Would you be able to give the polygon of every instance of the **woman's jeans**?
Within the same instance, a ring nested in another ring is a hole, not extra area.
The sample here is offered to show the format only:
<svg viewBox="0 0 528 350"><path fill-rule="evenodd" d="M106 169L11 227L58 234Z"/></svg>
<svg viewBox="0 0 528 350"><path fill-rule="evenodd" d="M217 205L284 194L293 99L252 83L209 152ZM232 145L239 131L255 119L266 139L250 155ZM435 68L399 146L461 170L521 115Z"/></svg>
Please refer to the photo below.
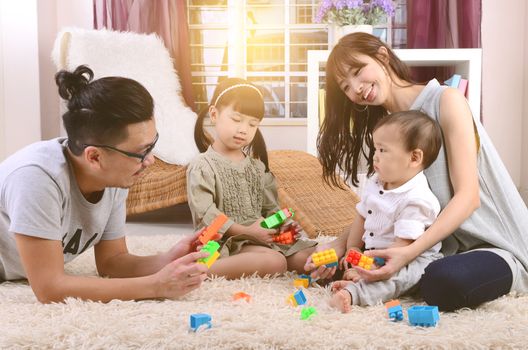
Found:
<svg viewBox="0 0 528 350"><path fill-rule="evenodd" d="M429 305L435 305L444 311L452 311L464 307L475 307L484 302L493 300L509 292L511 288L513 278L511 269L504 259L493 252L479 250L450 256L432 262L426 269L420 281L420 291L423 298Z"/></svg>

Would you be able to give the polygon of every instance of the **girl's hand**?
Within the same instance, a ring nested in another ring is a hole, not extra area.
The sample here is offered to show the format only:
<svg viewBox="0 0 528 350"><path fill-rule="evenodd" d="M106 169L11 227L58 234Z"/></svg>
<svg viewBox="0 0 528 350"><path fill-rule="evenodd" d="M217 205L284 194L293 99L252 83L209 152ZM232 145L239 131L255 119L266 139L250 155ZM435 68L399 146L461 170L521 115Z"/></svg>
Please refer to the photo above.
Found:
<svg viewBox="0 0 528 350"><path fill-rule="evenodd" d="M356 270L362 279L371 282L383 280L387 280L409 263L412 260L408 245L404 247L397 247L380 250L371 250L363 252L365 255L373 257L380 257L385 259L385 265L376 270L367 270L360 268L356 268Z"/></svg>
<svg viewBox="0 0 528 350"><path fill-rule="evenodd" d="M310 275L314 279L326 279L332 277L335 273L337 269L336 267L329 268L324 265L319 266L315 271L316 266L313 262L311 254L306 261L304 268L305 271L312 271ZM323 251L334 247L324 244L322 245L318 245L313 253Z"/></svg>
<svg viewBox="0 0 528 350"><path fill-rule="evenodd" d="M282 233L288 231L292 229L294 230L294 236L296 240L302 237L302 229L300 225L296 221L292 221L288 223L283 225L280 228L280 232L278 233Z"/></svg>
<svg viewBox="0 0 528 350"><path fill-rule="evenodd" d="M261 218L249 226L248 225L247 233L245 233L254 237L260 241L267 243L272 243L273 241L272 239L274 235L278 233L278 229L267 229L260 226L260 224L264 219L265 218Z"/></svg>

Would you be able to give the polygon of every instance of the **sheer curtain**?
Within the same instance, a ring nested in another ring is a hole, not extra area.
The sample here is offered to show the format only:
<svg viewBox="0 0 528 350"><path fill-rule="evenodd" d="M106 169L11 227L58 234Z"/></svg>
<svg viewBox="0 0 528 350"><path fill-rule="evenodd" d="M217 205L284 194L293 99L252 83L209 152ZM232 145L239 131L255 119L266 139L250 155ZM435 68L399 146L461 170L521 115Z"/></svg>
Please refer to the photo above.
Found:
<svg viewBox="0 0 528 350"><path fill-rule="evenodd" d="M407 48L481 48L481 0L407 0ZM426 82L435 76L440 82L450 77L454 72L452 67L422 67L413 69L413 76L417 82Z"/></svg>
<svg viewBox="0 0 528 350"><path fill-rule="evenodd" d="M186 1L158 0L93 0L94 24L95 29L105 28L115 30L142 33L155 33L162 38L170 53L179 76L182 88L182 94L188 106L195 110L191 73L189 37L187 21Z"/></svg>

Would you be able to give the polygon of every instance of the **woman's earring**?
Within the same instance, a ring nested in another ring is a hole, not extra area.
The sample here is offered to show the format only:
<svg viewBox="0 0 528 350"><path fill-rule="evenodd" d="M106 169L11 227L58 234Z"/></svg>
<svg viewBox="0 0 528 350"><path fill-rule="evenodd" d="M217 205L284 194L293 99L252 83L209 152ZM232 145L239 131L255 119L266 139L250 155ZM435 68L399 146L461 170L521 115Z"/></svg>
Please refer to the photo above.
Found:
<svg viewBox="0 0 528 350"><path fill-rule="evenodd" d="M364 112L368 109L368 105L365 105L363 109L359 109L355 108L356 105L357 107L357 104L354 104L354 110L358 112Z"/></svg>

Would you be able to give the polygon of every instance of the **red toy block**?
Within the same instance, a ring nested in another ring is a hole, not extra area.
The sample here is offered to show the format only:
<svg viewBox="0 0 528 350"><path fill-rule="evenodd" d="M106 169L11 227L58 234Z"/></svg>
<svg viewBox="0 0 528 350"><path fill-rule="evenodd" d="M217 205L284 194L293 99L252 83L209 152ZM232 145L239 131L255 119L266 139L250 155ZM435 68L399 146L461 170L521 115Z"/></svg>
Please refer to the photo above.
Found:
<svg viewBox="0 0 528 350"><path fill-rule="evenodd" d="M373 263L374 265L374 259L370 257L364 255L354 250L351 250L347 256L346 261L352 264L352 265L361 267L367 270L371 270Z"/></svg>
<svg viewBox="0 0 528 350"><path fill-rule="evenodd" d="M283 232L277 235L276 235L272 238L273 242L275 242L281 244L292 244L296 242L295 233L295 229L291 229Z"/></svg>
<svg viewBox="0 0 528 350"><path fill-rule="evenodd" d="M213 240L219 239L222 235L218 234L218 230L223 226L228 219L226 215L222 214L219 214L211 224L203 229L198 239L203 245L207 244L208 241Z"/></svg>

